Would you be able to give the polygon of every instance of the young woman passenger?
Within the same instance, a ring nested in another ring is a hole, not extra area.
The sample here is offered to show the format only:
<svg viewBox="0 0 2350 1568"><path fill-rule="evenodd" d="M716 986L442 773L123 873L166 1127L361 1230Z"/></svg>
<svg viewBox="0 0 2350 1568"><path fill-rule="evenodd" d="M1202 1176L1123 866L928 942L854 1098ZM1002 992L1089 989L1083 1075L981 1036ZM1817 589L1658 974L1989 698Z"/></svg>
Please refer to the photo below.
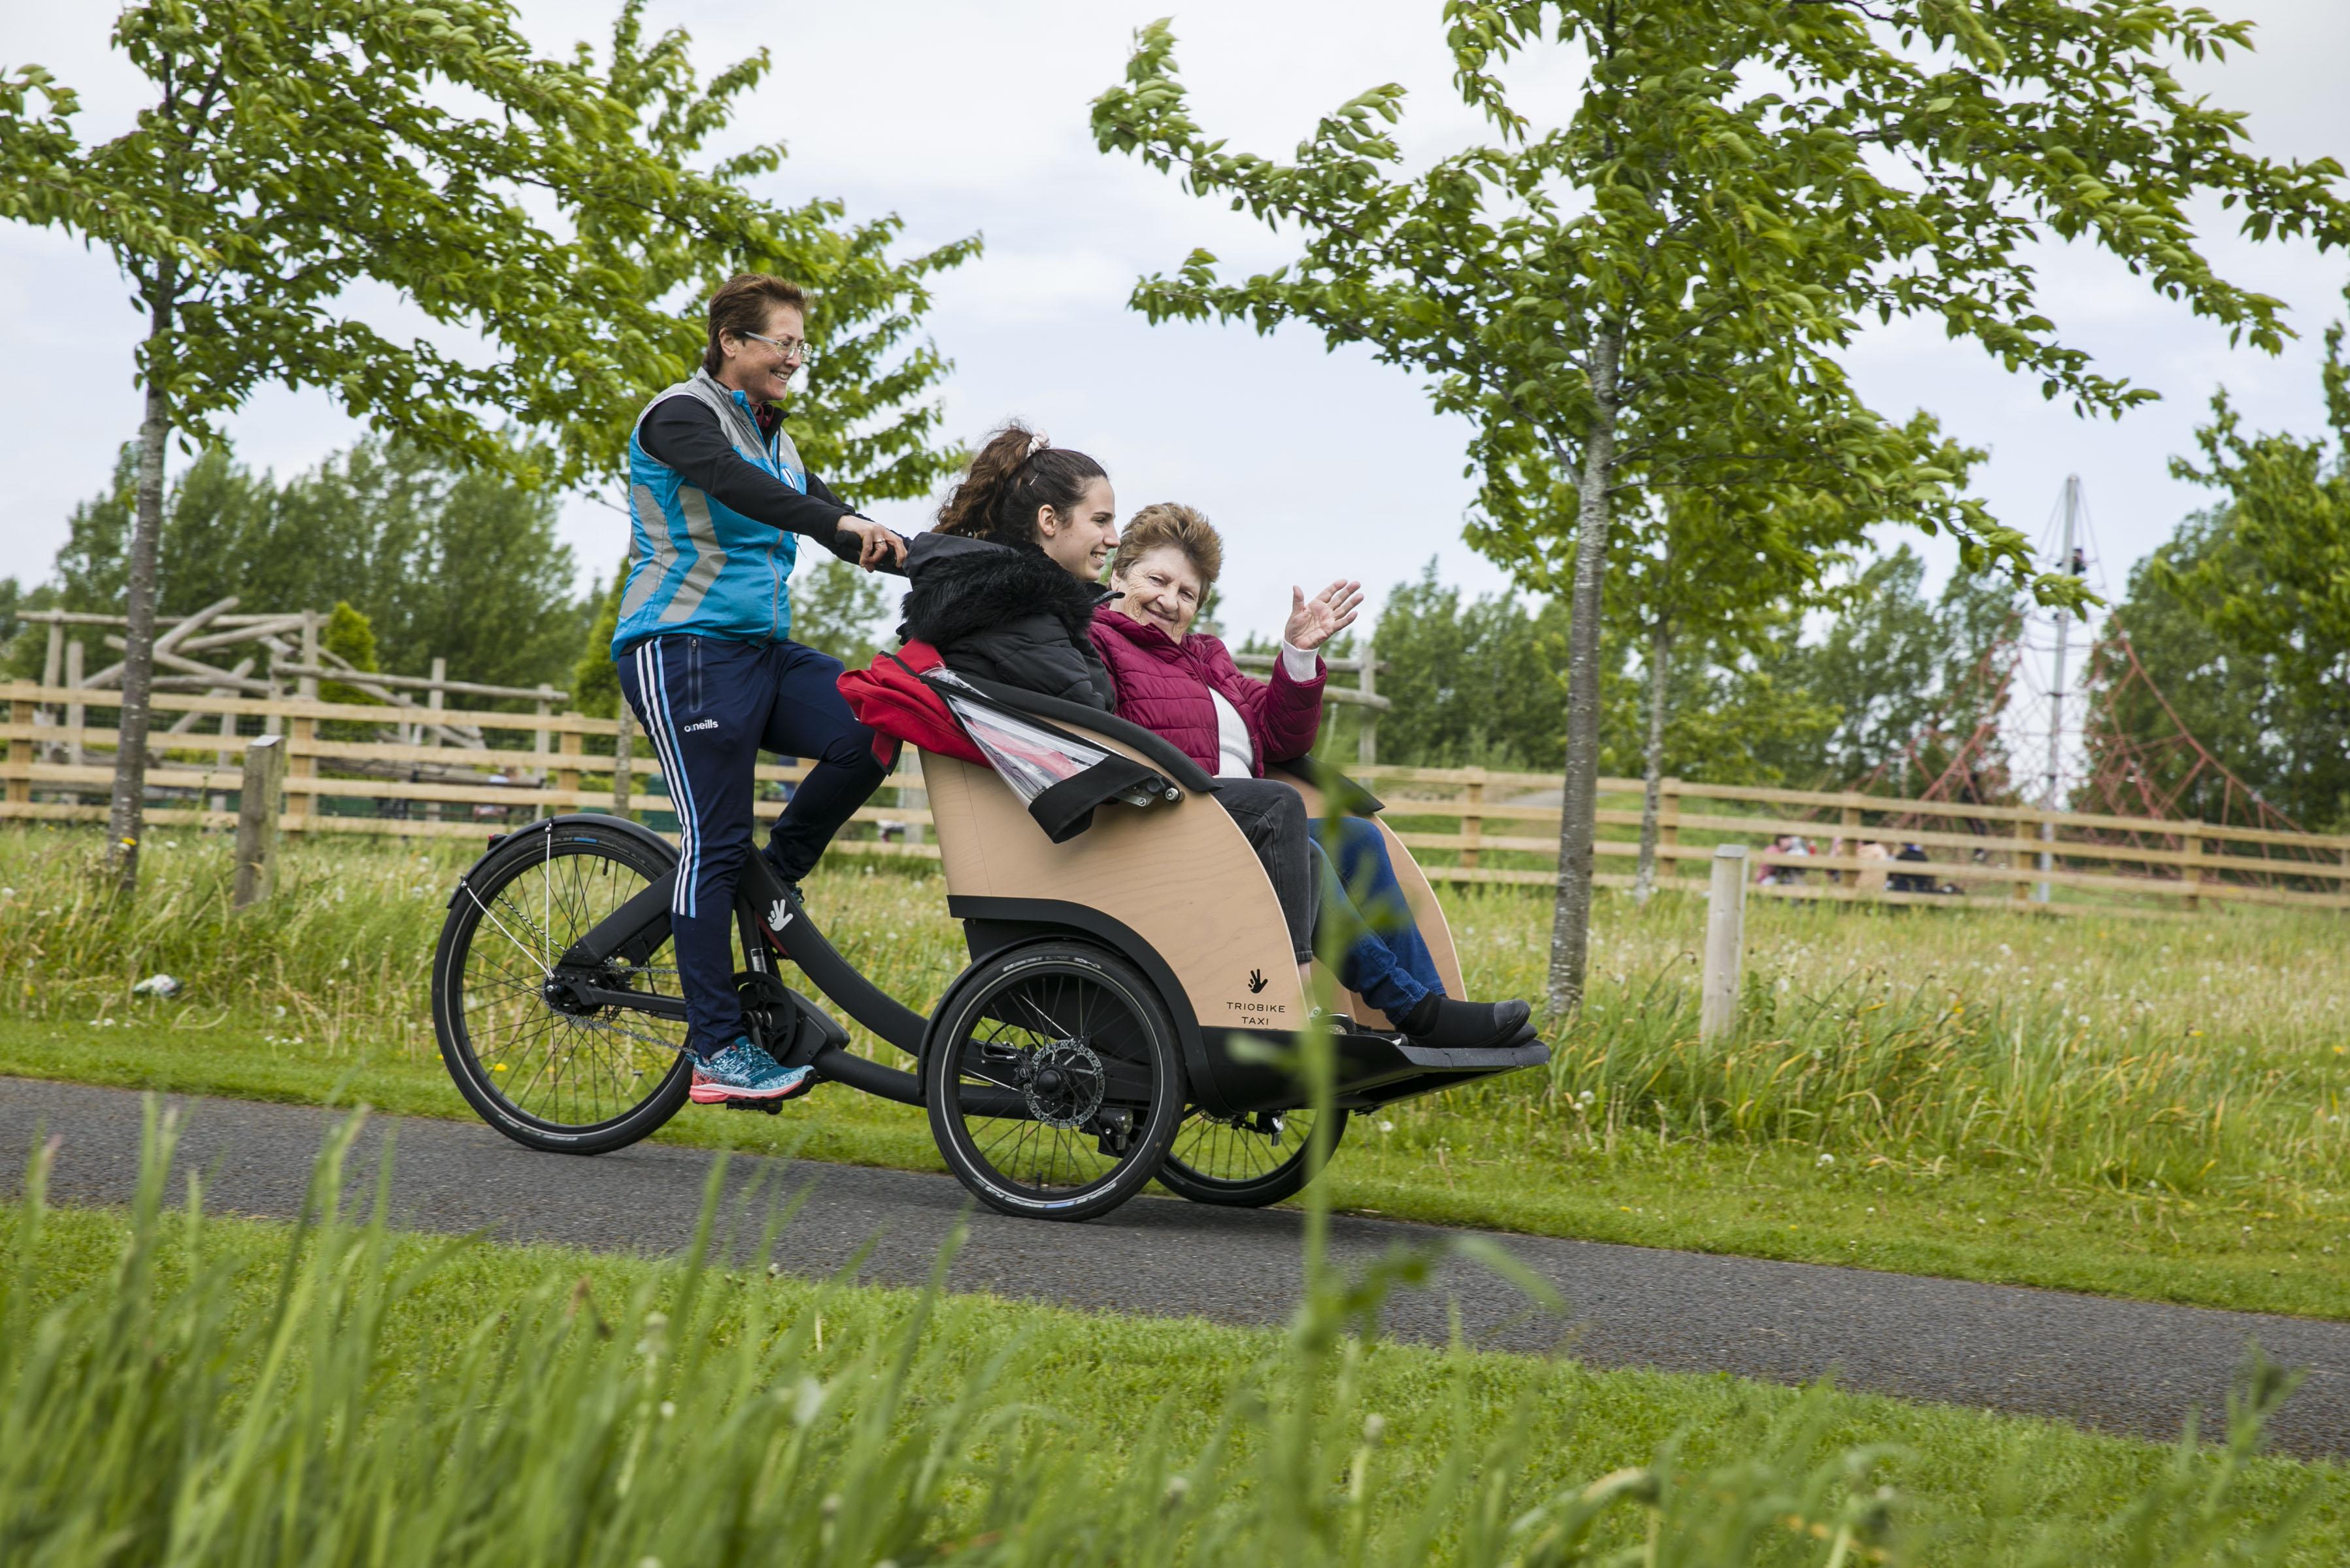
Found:
<svg viewBox="0 0 2350 1568"><path fill-rule="evenodd" d="M1296 587L1273 678L1262 682L1241 672L1220 639L1191 629L1201 602L1222 571L1222 539L1205 518L1189 507L1164 503L1143 509L1128 524L1111 562L1112 602L1095 616L1091 637L1118 686L1118 714L1169 738L1232 789L1243 780L1263 788L1265 765L1293 760L1308 752L1318 731L1325 673L1317 649L1354 620L1362 597L1359 584L1341 579L1310 600ZM1336 956L1340 979L1407 1033L1425 1044L1459 1047L1500 1044L1514 1035L1530 1014L1524 1002L1480 1003L1446 998L1426 943L1414 925L1378 827L1366 819L1344 816L1308 825L1318 877L1317 940Z"/></svg>
<svg viewBox="0 0 2350 1568"><path fill-rule="evenodd" d="M937 527L910 540L906 568L911 587L904 600L900 638L929 642L958 671L1113 711L1117 690L1090 637L1094 612L1109 596L1097 580L1118 540L1114 493L1101 464L1085 454L1051 446L1044 437L1014 421L991 436L941 510ZM1222 787L1214 797L1234 819L1264 867L1284 909L1297 962L1311 961L1315 887L1305 815L1301 796L1289 785L1243 774Z"/></svg>
<svg viewBox="0 0 2350 1568"><path fill-rule="evenodd" d="M1084 453L1055 447L1015 421L991 435L941 508L934 529L910 541L900 638L929 642L955 671L1109 711L1115 689L1087 636L1094 609L1108 596L1097 580L1117 540L1114 495L1102 466Z"/></svg>

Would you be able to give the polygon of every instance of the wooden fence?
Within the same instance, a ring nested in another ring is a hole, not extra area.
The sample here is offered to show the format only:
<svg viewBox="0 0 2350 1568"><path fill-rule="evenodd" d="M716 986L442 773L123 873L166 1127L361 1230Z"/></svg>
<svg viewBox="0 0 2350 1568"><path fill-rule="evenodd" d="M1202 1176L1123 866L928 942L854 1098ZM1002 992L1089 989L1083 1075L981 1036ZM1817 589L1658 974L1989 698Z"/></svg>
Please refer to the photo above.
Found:
<svg viewBox="0 0 2350 1568"><path fill-rule="evenodd" d="M2350 838L2205 824L1668 780L1661 797L1659 887L1700 893L1716 844L1748 843L1750 864L1782 879L1752 889L1769 897L1951 904L1955 895L2062 913L2185 910L2222 902L2350 909ZM234 826L245 745L259 732L284 734L286 760L282 831L467 836L545 815L571 811L666 812L658 762L627 725L571 713L434 708L432 721L479 732L485 747L452 748L398 709L291 699L157 691L154 710L202 724L151 735L150 820L159 826ZM1354 770L1388 800L1388 817L1434 877L1459 882L1544 885L1554 880L1558 820L1555 775L1372 765ZM101 822L116 737L96 691L22 682L8 686L0 819ZM869 826L840 847L856 852L931 856L918 774L908 765L854 820ZM1640 781L1603 778L1597 882L1628 887L1638 846ZM772 817L803 766L761 763L761 817ZM1937 892L1887 890L1887 877L1918 879ZM1769 847L1790 833L1809 840L1809 855ZM1868 843L1925 859L1864 858ZM2046 904L2032 901L2042 886L2057 895Z"/></svg>
<svg viewBox="0 0 2350 1568"><path fill-rule="evenodd" d="M1749 866L1774 879L1751 889L1762 897L1931 904L1984 896L2057 914L2196 909L2206 901L2350 909L2350 836L1835 792L1708 784L1668 778L1661 788L1658 884L1703 895L1714 846L1724 842L1750 845ZM1558 833L1557 782L1548 774L1378 766L1365 772L1387 802L1386 816L1434 877L1462 882L1547 884L1554 880ZM1603 777L1596 857L1600 886L1630 887L1638 846L1641 780ZM1894 877L1927 882L1935 891L1886 891L1884 882ZM1803 853L1769 847L1788 834L1807 841ZM1863 858L1861 845L1882 846L1887 858ZM2058 897L2038 902L2042 887Z"/></svg>

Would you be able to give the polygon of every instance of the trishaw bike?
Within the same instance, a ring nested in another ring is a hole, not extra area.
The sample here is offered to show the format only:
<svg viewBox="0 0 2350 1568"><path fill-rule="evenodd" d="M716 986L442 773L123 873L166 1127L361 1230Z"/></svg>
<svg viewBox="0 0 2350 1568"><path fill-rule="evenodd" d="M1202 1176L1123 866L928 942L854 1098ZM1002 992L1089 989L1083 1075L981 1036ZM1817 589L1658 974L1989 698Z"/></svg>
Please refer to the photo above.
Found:
<svg viewBox="0 0 2350 1568"><path fill-rule="evenodd" d="M1490 1049L1442 1050L1416 1044L1352 995L1340 1013L1312 1013L1272 885L1232 820L1211 800L1216 781L1160 736L1093 710L983 681L962 684L1003 714L1120 761L1128 805L1104 804L1083 831L1055 842L995 771L928 750L920 754L952 916L961 921L972 961L925 1015L889 995L838 950L758 852L748 856L735 906L746 1028L784 1064L813 1066L818 1079L924 1109L945 1163L983 1202L1011 1214L1077 1220L1107 1212L1155 1179L1180 1196L1203 1203L1259 1207L1294 1195L1313 1178L1314 1110L1291 1048L1299 1029L1327 1030L1335 1050L1335 1113L1323 1147L1335 1151L1350 1113L1549 1060L1532 1030ZM685 1004L665 950L678 852L660 834L617 815L575 814L499 835L453 888L432 969L432 1009L441 1051L458 1089L492 1127L535 1150L592 1155L621 1148L654 1132L687 1102L692 1063L684 1051ZM1399 839L1379 823L1401 887L1451 994L1461 994L1457 952L1429 883ZM1330 774L1293 774L1312 815L1340 807L1375 817L1380 803ZM809 990L913 1061L910 1073L866 1058Z"/></svg>

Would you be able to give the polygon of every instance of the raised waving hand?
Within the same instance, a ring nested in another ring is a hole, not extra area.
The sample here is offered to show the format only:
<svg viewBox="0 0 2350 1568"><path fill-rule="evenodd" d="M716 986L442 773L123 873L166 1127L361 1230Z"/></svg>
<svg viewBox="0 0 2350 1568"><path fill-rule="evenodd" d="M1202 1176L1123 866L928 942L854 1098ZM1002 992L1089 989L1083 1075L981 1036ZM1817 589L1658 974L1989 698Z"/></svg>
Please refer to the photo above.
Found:
<svg viewBox="0 0 2350 1568"><path fill-rule="evenodd" d="M1300 587L1293 587L1293 607L1283 635L1285 642L1302 651L1313 651L1355 621L1364 597L1360 582L1339 579L1308 600Z"/></svg>

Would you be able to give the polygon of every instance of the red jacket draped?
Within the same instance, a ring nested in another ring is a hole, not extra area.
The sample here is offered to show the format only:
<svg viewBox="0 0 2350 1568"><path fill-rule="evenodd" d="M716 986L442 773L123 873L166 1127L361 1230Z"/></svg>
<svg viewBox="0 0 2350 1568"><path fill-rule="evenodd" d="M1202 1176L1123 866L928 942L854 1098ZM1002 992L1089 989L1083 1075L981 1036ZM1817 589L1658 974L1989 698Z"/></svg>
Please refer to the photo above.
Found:
<svg viewBox="0 0 2350 1568"><path fill-rule="evenodd" d="M1245 720L1253 745L1253 770L1260 777L1269 763L1284 763L1309 752L1316 736L1326 670L1319 666L1312 681L1295 682L1277 662L1270 683L1243 674L1220 639L1194 631L1177 643L1157 628L1106 607L1095 613L1089 638L1111 675L1117 692L1116 714L1166 737L1211 774L1221 761L1218 725L1211 691L1222 694Z"/></svg>

